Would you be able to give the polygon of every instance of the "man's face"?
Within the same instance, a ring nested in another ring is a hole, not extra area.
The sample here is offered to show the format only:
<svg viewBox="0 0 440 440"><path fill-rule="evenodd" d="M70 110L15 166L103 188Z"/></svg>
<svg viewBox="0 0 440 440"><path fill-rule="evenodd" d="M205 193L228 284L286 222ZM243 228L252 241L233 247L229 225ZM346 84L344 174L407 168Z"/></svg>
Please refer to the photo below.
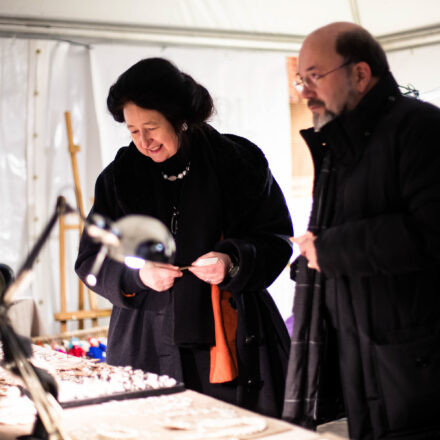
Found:
<svg viewBox="0 0 440 440"><path fill-rule="evenodd" d="M332 45L320 38L312 38L305 41L299 55L298 64L298 73L305 81L302 89L301 94L308 102L308 107L312 111L315 130L318 131L328 122L345 111L352 109L353 97L355 93L349 74L350 65L344 66L344 60L341 55L337 54Z"/></svg>

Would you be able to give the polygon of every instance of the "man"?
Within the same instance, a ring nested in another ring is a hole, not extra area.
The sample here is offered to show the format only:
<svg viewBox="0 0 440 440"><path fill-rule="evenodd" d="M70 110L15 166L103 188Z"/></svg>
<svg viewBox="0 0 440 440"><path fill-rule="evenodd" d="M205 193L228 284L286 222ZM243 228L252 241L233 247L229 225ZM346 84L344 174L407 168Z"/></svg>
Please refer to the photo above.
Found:
<svg viewBox="0 0 440 440"><path fill-rule="evenodd" d="M308 232L295 239L302 255L296 264L296 289L294 305L294 322L283 418L310 427L341 414L345 407L351 440L440 438L440 416L438 401L440 390L440 146L438 139L440 110L434 106L401 95L389 68L384 51L365 29L350 23L334 23L314 31L305 39L298 58L298 82L313 114L314 128L301 132L310 148L315 165L314 201Z"/></svg>

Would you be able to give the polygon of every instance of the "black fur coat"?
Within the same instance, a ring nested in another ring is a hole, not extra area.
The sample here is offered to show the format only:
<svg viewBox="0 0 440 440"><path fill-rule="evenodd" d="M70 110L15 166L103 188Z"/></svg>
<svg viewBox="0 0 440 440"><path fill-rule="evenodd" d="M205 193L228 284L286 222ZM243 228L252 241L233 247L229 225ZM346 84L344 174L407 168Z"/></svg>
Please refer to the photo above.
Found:
<svg viewBox="0 0 440 440"><path fill-rule="evenodd" d="M280 416L289 343L286 328L272 299L266 290L287 264L291 253L289 238L293 233L290 217L282 192L271 173L263 153L248 140L234 135L222 135L207 125L204 129L186 133L176 160L191 163L190 172L183 180L177 201L170 201L166 188L167 183L160 174L161 166L139 153L133 144L120 149L115 159L99 176L96 183L94 205L89 215L96 212L114 220L129 214L141 214L155 216L169 226L172 204L176 202L179 206L179 227L175 236L177 251L174 263L178 265L188 265L204 253L215 250L233 255L239 260L240 270L236 276L219 287L232 292L238 315L237 348L239 367L239 397L236 403L271 416ZM117 365L129 365L182 379L178 346L208 346L214 343L213 315L209 292L210 286L189 273L178 279L169 291L159 293L142 285L138 273L114 261L105 260L94 290L111 301L113 306L108 343L108 362ZM99 249L84 233L81 242L76 268L78 274L84 281ZM136 294L127 298L122 293Z"/></svg>

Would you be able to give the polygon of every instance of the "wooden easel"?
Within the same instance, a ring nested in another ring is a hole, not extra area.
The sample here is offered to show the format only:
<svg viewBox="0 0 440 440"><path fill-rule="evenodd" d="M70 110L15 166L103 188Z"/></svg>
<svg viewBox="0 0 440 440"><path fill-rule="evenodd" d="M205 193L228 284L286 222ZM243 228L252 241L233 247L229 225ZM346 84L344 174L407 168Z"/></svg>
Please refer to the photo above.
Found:
<svg viewBox="0 0 440 440"><path fill-rule="evenodd" d="M84 226L82 218L84 218L84 211L76 155L80 150L80 146L74 144L73 137L73 132L71 122L70 111L64 112L65 118L68 141L68 149L70 154L74 180L76 204L81 216L80 221L76 224L66 224L64 216L60 216L59 221L59 240L60 262L60 312L54 314L54 319L61 322L61 333L67 332L67 321L72 320L78 321L79 329L84 329L84 319L92 319L92 327L98 327L98 317L108 317L111 313L111 309L98 309L96 296L95 293L88 289L89 310L85 309L84 292L86 286L78 279L78 310L73 312L68 312L66 305L66 282L65 259L65 234L67 230L78 230L80 238Z"/></svg>

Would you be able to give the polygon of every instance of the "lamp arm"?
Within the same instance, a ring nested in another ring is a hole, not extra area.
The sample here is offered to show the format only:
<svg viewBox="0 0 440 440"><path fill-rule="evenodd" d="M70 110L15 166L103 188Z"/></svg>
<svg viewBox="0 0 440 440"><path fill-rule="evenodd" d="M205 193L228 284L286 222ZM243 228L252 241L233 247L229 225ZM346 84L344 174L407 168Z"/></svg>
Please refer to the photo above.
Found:
<svg viewBox="0 0 440 440"><path fill-rule="evenodd" d="M55 210L21 267L15 280L0 297L0 337L2 341L5 361L4 366L13 372L18 371L18 375L22 378L35 405L39 419L36 424L41 422L49 440L70 440L70 437L62 430L59 414L62 409L54 397L43 387L43 378L39 377L34 366L28 359L31 352L29 340L25 342L29 344L29 348L23 345L24 340L15 333L8 320L7 311L16 293L21 289L31 273L33 265L59 217L66 214L77 213L87 225L87 232L96 241L102 244L100 252L90 274L95 280L108 251L112 251L110 258L121 261L126 253L131 256L137 255L140 249L143 253L141 258L146 261L169 261L175 253L175 243L170 232L159 220L143 216L127 216L114 224L98 214L90 220L84 219L79 212L68 205L64 197L60 196L57 200ZM143 241L143 247L139 243L139 236Z"/></svg>
<svg viewBox="0 0 440 440"><path fill-rule="evenodd" d="M56 399L44 389L40 380L36 373L32 364L28 359L20 345L18 338L12 327L8 325L6 311L7 309L2 306L2 310L0 313L0 331L3 345L7 345L9 352L13 358L13 362L4 363L3 366L9 370L17 370L27 389L35 406L38 415L48 435L48 440L70 440L71 438L64 430L60 422L60 413L62 409Z"/></svg>
<svg viewBox="0 0 440 440"><path fill-rule="evenodd" d="M16 292L23 288L30 276L32 267L36 260L41 250L48 238L59 217L69 213L75 213L78 211L68 205L64 197L59 196L56 205L55 210L27 257L18 272L15 280L4 293L3 298L0 298L0 304L10 304L13 300L16 294Z"/></svg>
<svg viewBox="0 0 440 440"><path fill-rule="evenodd" d="M16 292L22 288L42 248L46 242L58 218L63 215L77 211L69 206L61 195L57 200L55 210L20 269L15 280L0 299L0 335L5 355L4 367L12 371L16 370L23 381L34 403L38 415L47 433L48 440L70 440L70 436L65 433L61 425L59 415L62 409L55 397L46 391L32 364L28 359L28 355L17 335L9 323L7 312Z"/></svg>

